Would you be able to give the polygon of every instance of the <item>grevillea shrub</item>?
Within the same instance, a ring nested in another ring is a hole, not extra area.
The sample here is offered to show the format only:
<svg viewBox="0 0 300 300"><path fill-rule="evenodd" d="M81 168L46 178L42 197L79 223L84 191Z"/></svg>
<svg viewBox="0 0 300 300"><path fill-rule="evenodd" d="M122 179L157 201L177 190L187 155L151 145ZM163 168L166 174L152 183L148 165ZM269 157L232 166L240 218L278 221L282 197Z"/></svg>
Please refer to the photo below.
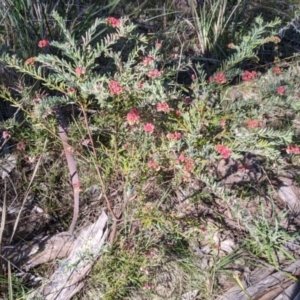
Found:
<svg viewBox="0 0 300 300"><path fill-rule="evenodd" d="M236 67L243 59L255 56L254 49L264 41L263 37L268 29L274 27L279 21L264 24L261 18L257 18L247 37L232 47L232 55L223 63L218 71L207 80L207 74L198 66L198 76L192 75L191 87L193 102L185 101L176 79L176 68L161 68L162 57L160 53L163 44L160 40L152 44L142 34L137 34L135 26L126 18L118 19L114 18L96 19L91 27L80 40L75 40L74 36L67 30L64 20L54 12L54 18L61 29L62 35L60 41L39 40L40 53L35 57L30 57L24 60L5 54L2 59L6 66L14 69L20 74L26 74L26 77L20 77L21 85L29 96L24 98L18 103L25 111L29 112L33 122L43 122L45 118L50 119L56 114L55 108L70 105L76 105L83 111L96 110L99 117L91 116L88 124L105 131L111 143L104 144L109 148L122 149L123 157L129 157L134 154L137 160L146 164L139 171L149 173L148 162L155 162L155 168L149 168L163 172L169 172L172 168L181 180L187 180L196 168L204 168L203 161L220 158L241 157L241 151L255 147L257 153L272 153L273 157L278 156L279 150L272 141L280 139L283 144L290 144L292 135L288 132L282 133L263 126L262 114L256 115L245 114L245 108L251 103L238 103L233 107L216 107L213 111L207 110L205 97L216 91L221 93L228 88L233 78L239 76L241 81L255 82L260 75L254 70L242 71ZM270 88L266 84L266 94L271 89L276 100L291 103L287 85L282 85L278 76L282 75L277 67L271 73L277 77L278 86ZM39 90L35 85L27 86L27 77L33 78L38 84ZM269 102L266 100L265 110L269 110ZM261 147L254 141L253 136L261 143ZM119 51L121 45L127 45L123 50ZM100 27L103 34L97 34ZM273 100L273 109L277 102ZM184 160L178 158L185 156Z"/></svg>

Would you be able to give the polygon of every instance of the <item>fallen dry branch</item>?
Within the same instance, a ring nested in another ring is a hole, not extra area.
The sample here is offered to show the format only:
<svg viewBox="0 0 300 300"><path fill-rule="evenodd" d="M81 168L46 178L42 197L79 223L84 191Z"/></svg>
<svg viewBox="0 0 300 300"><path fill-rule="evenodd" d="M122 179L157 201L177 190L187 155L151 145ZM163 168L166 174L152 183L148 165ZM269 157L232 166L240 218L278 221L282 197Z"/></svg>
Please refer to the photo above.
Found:
<svg viewBox="0 0 300 300"><path fill-rule="evenodd" d="M77 292L81 290L84 285L84 280L86 276L90 271L94 262L98 258L101 253L102 247L106 240L108 235L107 221L108 219L107 215L103 212L95 224L93 224L83 229L75 240L71 251L68 257L55 272L47 283L43 284L39 289L30 295L29 299L38 299L40 298L44 300L67 300L72 298Z"/></svg>
<svg viewBox="0 0 300 300"><path fill-rule="evenodd" d="M246 282L242 283L244 288L236 286L227 291L226 293L218 298L218 300L250 300L248 299L257 300L285 300L289 299L293 300L300 299L299 296L300 284L296 279L300 274L300 260L298 260L281 271L275 272L271 270L267 270L267 275L265 269L256 270L250 274L247 281L254 284L247 287ZM259 273L264 274L261 277ZM257 280L258 277L261 280ZM250 279L253 278L253 281Z"/></svg>
<svg viewBox="0 0 300 300"><path fill-rule="evenodd" d="M34 239L30 244L26 243L22 243L17 246L9 247L4 247L1 254L4 262L9 262L14 266L26 271L41 264L46 263L55 259L62 259L67 257L47 282L30 295L28 299L41 299L45 300L56 299L66 300L70 299L83 287L85 278L91 269L94 262L101 254L102 248L107 239L109 232L107 225L108 217L104 211L98 219L96 223L92 224L81 230L76 238L68 232L64 232L54 235Z"/></svg>
<svg viewBox="0 0 300 300"><path fill-rule="evenodd" d="M57 234L43 237L38 236L34 240L29 243L27 242L21 243L15 246L7 246L2 249L1 255L4 259L4 261L9 262L14 266L26 271L37 266L51 261L55 259L61 259L67 257L70 253L73 247L75 240L74 236L67 232L62 232Z"/></svg>

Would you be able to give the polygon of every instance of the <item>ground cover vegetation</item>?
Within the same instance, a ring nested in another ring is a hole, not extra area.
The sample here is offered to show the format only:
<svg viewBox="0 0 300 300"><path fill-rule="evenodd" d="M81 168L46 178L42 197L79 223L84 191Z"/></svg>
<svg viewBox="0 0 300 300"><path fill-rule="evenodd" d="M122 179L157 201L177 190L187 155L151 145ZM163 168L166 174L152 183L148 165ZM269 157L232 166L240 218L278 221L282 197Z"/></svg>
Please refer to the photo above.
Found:
<svg viewBox="0 0 300 300"><path fill-rule="evenodd" d="M241 286L241 282L253 269L270 267L279 270L299 259L299 181L300 129L299 30L298 7L291 1L220 1L216 0L192 1L47 1L5 0L0 5L2 19L0 24L1 56L0 120L1 144L1 246L16 245L21 241L30 241L35 237L68 230L75 233L94 220L105 210L109 216L111 232L107 245L88 278L84 290L73 299L216 299L234 285ZM31 278L48 277L58 261L32 269L30 278L13 266L1 273L1 291L3 299L25 299L38 283ZM15 163L10 171L7 164L13 158Z"/></svg>

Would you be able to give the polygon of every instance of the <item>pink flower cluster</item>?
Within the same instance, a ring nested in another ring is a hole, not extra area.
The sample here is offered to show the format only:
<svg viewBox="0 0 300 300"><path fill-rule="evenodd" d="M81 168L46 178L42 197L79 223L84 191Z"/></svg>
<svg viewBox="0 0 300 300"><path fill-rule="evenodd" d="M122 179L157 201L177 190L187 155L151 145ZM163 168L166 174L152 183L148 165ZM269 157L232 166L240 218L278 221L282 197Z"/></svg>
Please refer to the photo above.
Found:
<svg viewBox="0 0 300 300"><path fill-rule="evenodd" d="M172 140L180 140L182 136L183 135L179 132L175 131L175 132L171 134L172 133L167 134L167 139Z"/></svg>
<svg viewBox="0 0 300 300"><path fill-rule="evenodd" d="M231 154L231 151L230 150L227 146L221 145L220 144L215 146L215 150L225 159L229 158Z"/></svg>
<svg viewBox="0 0 300 300"><path fill-rule="evenodd" d="M120 85L118 82L118 81L113 80L109 82L109 86L110 94L113 95L117 95L121 94L124 90Z"/></svg>
<svg viewBox="0 0 300 300"><path fill-rule="evenodd" d="M119 26L120 24L120 20L114 17L108 17L106 20L107 24L111 25L110 26L115 28Z"/></svg>
<svg viewBox="0 0 300 300"><path fill-rule="evenodd" d="M184 169L186 173L186 176L187 174L189 178L191 172L192 172L194 165L194 160L191 158L187 157L182 153L181 153L178 158L178 163L182 163L184 165Z"/></svg>
<svg viewBox="0 0 300 300"><path fill-rule="evenodd" d="M33 66L36 60L36 57L31 57L25 60L25 65L28 65Z"/></svg>
<svg viewBox="0 0 300 300"><path fill-rule="evenodd" d="M17 149L17 150L21 151L25 151L26 147L26 143L23 141L19 141L21 142L18 142L16 147Z"/></svg>
<svg viewBox="0 0 300 300"><path fill-rule="evenodd" d="M151 123L146 123L144 126L144 131L148 133L153 134L155 127L155 125Z"/></svg>
<svg viewBox="0 0 300 300"><path fill-rule="evenodd" d="M283 95L285 92L285 88L283 86L279 86L277 90L278 95Z"/></svg>
<svg viewBox="0 0 300 300"><path fill-rule="evenodd" d="M224 73L223 72L219 72L217 73L213 76L210 76L208 80L210 82L216 82L218 84L222 84L227 82L227 80Z"/></svg>
<svg viewBox="0 0 300 300"><path fill-rule="evenodd" d="M154 61L155 60L151 57L146 57L145 59L144 57L143 64L144 66L148 66L150 63Z"/></svg>
<svg viewBox="0 0 300 300"><path fill-rule="evenodd" d="M281 68L279 67L274 67L273 69L273 73L277 75L281 73Z"/></svg>
<svg viewBox="0 0 300 300"><path fill-rule="evenodd" d="M147 75L148 77L154 79L160 76L161 76L162 72L157 69L155 69L150 71L147 73Z"/></svg>
<svg viewBox="0 0 300 300"><path fill-rule="evenodd" d="M288 145L286 151L288 154L300 154L300 149L297 145L293 146L292 145Z"/></svg>
<svg viewBox="0 0 300 300"><path fill-rule="evenodd" d="M157 111L160 112L168 113L170 110L170 109L169 105L165 102L160 102L162 103L158 103L156 107Z"/></svg>
<svg viewBox="0 0 300 300"><path fill-rule="evenodd" d="M132 108L127 114L127 121L129 125L131 125L138 124L140 121L140 114L138 109L136 108Z"/></svg>
<svg viewBox="0 0 300 300"><path fill-rule="evenodd" d="M258 75L256 71L252 71L252 72L246 70L246 72L245 70L242 76L242 80L245 81L250 81L257 78Z"/></svg>
<svg viewBox="0 0 300 300"><path fill-rule="evenodd" d="M50 42L48 40L44 39L42 41L41 39L38 43L38 47L40 48L44 48L49 46L50 44Z"/></svg>
<svg viewBox="0 0 300 300"><path fill-rule="evenodd" d="M258 127L262 127L262 123L256 120L250 119L252 120L248 120L247 125L249 129L257 128Z"/></svg>
<svg viewBox="0 0 300 300"><path fill-rule="evenodd" d="M5 130L5 131L2 132L2 137L3 139L7 139L11 138L11 133L10 132Z"/></svg>
<svg viewBox="0 0 300 300"><path fill-rule="evenodd" d="M86 68L82 67L79 67L79 66L75 68L75 73L77 77L78 75L78 77L85 74L86 72Z"/></svg>
<svg viewBox="0 0 300 300"><path fill-rule="evenodd" d="M148 165L148 167L153 169L157 171L161 170L160 169L160 167L155 161L151 160L152 161L149 161L147 165Z"/></svg>

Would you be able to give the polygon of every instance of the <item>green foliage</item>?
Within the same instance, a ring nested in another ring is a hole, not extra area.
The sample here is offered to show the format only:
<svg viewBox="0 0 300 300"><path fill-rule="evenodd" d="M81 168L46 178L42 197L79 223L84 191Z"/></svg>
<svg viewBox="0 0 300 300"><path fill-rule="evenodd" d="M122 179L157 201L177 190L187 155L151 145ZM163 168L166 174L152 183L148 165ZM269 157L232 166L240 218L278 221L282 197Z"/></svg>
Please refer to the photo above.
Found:
<svg viewBox="0 0 300 300"><path fill-rule="evenodd" d="M221 71L227 71L236 66L247 59L256 59L255 51L262 45L266 43L266 35L270 34L270 30L276 28L281 22L279 18L278 18L273 21L266 23L264 23L262 18L259 15L255 20L254 25L253 23L253 28L240 38L237 37L235 41L232 41L233 45L234 53L229 56L222 64L220 68Z"/></svg>
<svg viewBox="0 0 300 300"><path fill-rule="evenodd" d="M271 264L277 269L279 269L280 263L282 260L287 259L294 260L293 256L292 256L284 246L285 242L286 243L294 240L294 234L287 233L284 229L280 228L279 221L275 217L274 224L270 224L268 220L265 218L264 209L261 205L261 217L252 219L250 224L247 225L251 237L245 239L243 245L250 252L257 257L262 256ZM280 217L283 219L285 216Z"/></svg>
<svg viewBox="0 0 300 300"><path fill-rule="evenodd" d="M56 126L59 118L57 107L62 109L62 115L69 124L69 142L78 163L84 198L81 203L91 215L98 213L100 207L105 210L104 193L123 219L118 222L116 244L105 252L95 268L93 278L102 291L104 299L117 299L130 296L132 291L144 287L152 280L143 270L154 270L159 264L168 265L169 260L185 282L192 278L193 287L201 284L200 290L207 299L213 295L216 287L215 277L237 259L236 251L240 245L258 257L266 260L279 268L277 254L289 259L294 259L282 245L293 238L280 227L277 219L271 224L262 211L260 219L249 216L246 202L255 196L260 197L267 190L265 177L283 172L287 165L293 164L288 148L294 145L296 157L300 138L295 124L299 116L299 86L297 62L290 62L289 69L282 69L277 75L272 68L265 72L256 72L252 79L242 78L248 61L254 62L259 47L272 39L271 32L281 22L277 19L265 23L261 17L256 18L246 31L237 24L238 17L226 1L205 1L204 9L198 12L189 0L202 54L216 55L215 65L209 70L204 57L203 64L194 65L189 58L164 62L165 41L154 41L139 32L138 28L126 17L114 20L115 24L111 24L108 18L94 18L91 5L83 31L66 21L66 15L75 13L72 9L64 14L53 12L51 25L47 32L54 34L49 46L32 52L21 48L22 53L4 53L0 60L15 76L15 81L8 85L3 84L0 93L2 97L24 112L25 122L20 125L11 121L1 124L1 130L12 130L13 144L24 140L28 143L26 155L20 150L21 164L28 165L30 159L39 155L45 139L49 140L49 160L44 168L45 173L38 174L33 191L44 195L45 189L40 181L45 180L49 189L46 198L55 216L59 207L67 206L68 194L65 202L54 202L58 192L54 186L67 183L59 157L62 149L56 138ZM252 179L235 189L234 184L225 184L227 177L244 172L247 166L250 174L256 167L264 177L260 181ZM247 239L233 240L232 228L220 229L228 215L235 228L247 226ZM91 186L98 185L103 178L101 193L94 205L87 192ZM178 71L187 72L188 80L182 84L177 81ZM247 165L247 154L254 156L257 162L255 167ZM230 162L234 166L224 175L220 166L226 167ZM25 6L16 6L14 14L19 17ZM232 239L222 239L223 230L231 235ZM105 6L108 10L120 1L114 1ZM242 9L240 0L235 11L240 13ZM228 43L234 43L230 49L222 50ZM41 28L49 21L45 14ZM63 212L62 223L70 217ZM29 31L27 27L25 40L29 42ZM198 252L198 258L191 250L193 246ZM212 70L219 70L210 77ZM147 293L154 295L154 288ZM102 179L95 170L100 170ZM82 222L86 218L82 212ZM23 26L20 18L18 25Z"/></svg>

